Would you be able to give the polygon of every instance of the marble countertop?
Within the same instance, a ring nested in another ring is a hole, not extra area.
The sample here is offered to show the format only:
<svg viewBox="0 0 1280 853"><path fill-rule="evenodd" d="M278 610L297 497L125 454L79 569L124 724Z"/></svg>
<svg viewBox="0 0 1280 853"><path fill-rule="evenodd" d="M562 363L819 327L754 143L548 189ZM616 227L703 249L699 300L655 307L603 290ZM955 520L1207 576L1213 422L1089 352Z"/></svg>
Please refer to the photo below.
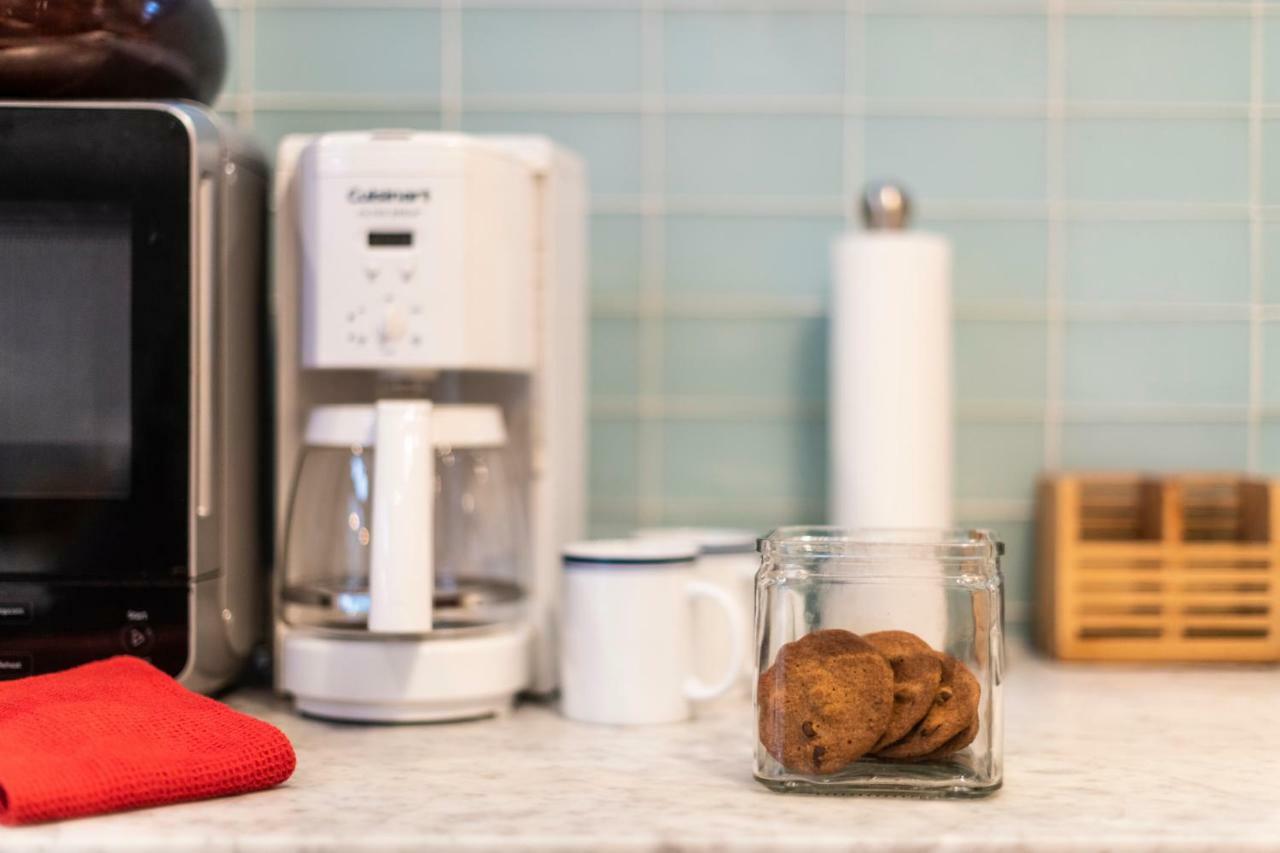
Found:
<svg viewBox="0 0 1280 853"><path fill-rule="evenodd" d="M622 729L568 723L548 708L528 704L505 719L439 726L352 726L301 719L265 691L241 691L227 701L284 729L297 747L299 768L282 788L245 796L0 832L2 850L254 851L259 850L904 850L1280 850L1280 668L1213 667L1146 669L1053 664L1016 654L1006 684L1005 788L987 800L959 801L821 797L769 793L750 777L751 715L745 702L722 704L690 724Z"/></svg>

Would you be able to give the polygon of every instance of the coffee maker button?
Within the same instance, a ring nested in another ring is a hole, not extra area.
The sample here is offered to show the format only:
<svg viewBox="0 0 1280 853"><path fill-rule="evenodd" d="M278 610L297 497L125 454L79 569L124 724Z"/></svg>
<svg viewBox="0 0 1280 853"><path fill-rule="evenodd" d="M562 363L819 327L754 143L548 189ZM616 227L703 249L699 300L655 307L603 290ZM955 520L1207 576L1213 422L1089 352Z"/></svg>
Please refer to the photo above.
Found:
<svg viewBox="0 0 1280 853"><path fill-rule="evenodd" d="M386 310L380 329L380 335L383 341L388 343L397 341L403 338L408 330L407 318L402 310L393 306Z"/></svg>
<svg viewBox="0 0 1280 853"><path fill-rule="evenodd" d="M379 266L372 264L365 264L364 271L366 276L370 281L375 280L379 277L381 270Z"/></svg>
<svg viewBox="0 0 1280 853"><path fill-rule="evenodd" d="M121 629L120 636L121 645L125 652L132 654L141 654L150 649L154 641L154 634L151 628L146 625L130 624Z"/></svg>

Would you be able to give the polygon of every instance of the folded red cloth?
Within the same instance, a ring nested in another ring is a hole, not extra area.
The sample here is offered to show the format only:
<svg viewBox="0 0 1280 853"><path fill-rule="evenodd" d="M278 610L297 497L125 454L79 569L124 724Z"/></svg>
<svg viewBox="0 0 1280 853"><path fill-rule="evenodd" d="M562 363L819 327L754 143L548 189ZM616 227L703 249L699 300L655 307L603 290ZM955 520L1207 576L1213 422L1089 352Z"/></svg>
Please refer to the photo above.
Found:
<svg viewBox="0 0 1280 853"><path fill-rule="evenodd" d="M0 823L13 825L61 819L253 791L280 784L291 775L297 762L291 743L277 728L192 692L146 662L132 657L117 657L61 672L0 684Z"/></svg>

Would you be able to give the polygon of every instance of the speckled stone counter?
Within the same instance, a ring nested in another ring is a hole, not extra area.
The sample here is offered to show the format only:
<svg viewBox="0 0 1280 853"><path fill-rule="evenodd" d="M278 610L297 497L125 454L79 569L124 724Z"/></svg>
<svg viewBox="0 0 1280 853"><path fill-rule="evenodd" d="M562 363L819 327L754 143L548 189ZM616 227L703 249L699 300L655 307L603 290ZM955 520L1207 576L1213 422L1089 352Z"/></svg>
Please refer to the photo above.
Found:
<svg viewBox="0 0 1280 853"><path fill-rule="evenodd" d="M692 724L618 730L569 723L544 707L525 706L506 719L431 727L363 727L300 719L265 692L241 692L230 703L282 726L296 744L300 767L281 789L247 796L32 828L0 829L0 850L157 850L713 850L1280 850L1280 668L1131 669L1056 665L1016 655L1006 688L1006 770L1004 790L987 800L957 802L778 795L765 790L750 778L751 714L744 703L720 707Z"/></svg>

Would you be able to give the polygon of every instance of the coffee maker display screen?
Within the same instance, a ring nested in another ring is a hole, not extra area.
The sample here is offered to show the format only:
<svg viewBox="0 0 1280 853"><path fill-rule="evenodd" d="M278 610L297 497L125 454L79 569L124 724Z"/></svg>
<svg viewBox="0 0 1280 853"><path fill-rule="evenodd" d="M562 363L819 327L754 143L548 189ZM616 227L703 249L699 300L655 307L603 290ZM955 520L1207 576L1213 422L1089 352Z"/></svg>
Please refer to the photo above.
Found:
<svg viewBox="0 0 1280 853"><path fill-rule="evenodd" d="M129 495L131 463L131 219L129 207L120 203L0 203L0 498L124 498Z"/></svg>
<svg viewBox="0 0 1280 853"><path fill-rule="evenodd" d="M413 232L368 232L368 244L370 248L383 247L411 247L413 243Z"/></svg>

